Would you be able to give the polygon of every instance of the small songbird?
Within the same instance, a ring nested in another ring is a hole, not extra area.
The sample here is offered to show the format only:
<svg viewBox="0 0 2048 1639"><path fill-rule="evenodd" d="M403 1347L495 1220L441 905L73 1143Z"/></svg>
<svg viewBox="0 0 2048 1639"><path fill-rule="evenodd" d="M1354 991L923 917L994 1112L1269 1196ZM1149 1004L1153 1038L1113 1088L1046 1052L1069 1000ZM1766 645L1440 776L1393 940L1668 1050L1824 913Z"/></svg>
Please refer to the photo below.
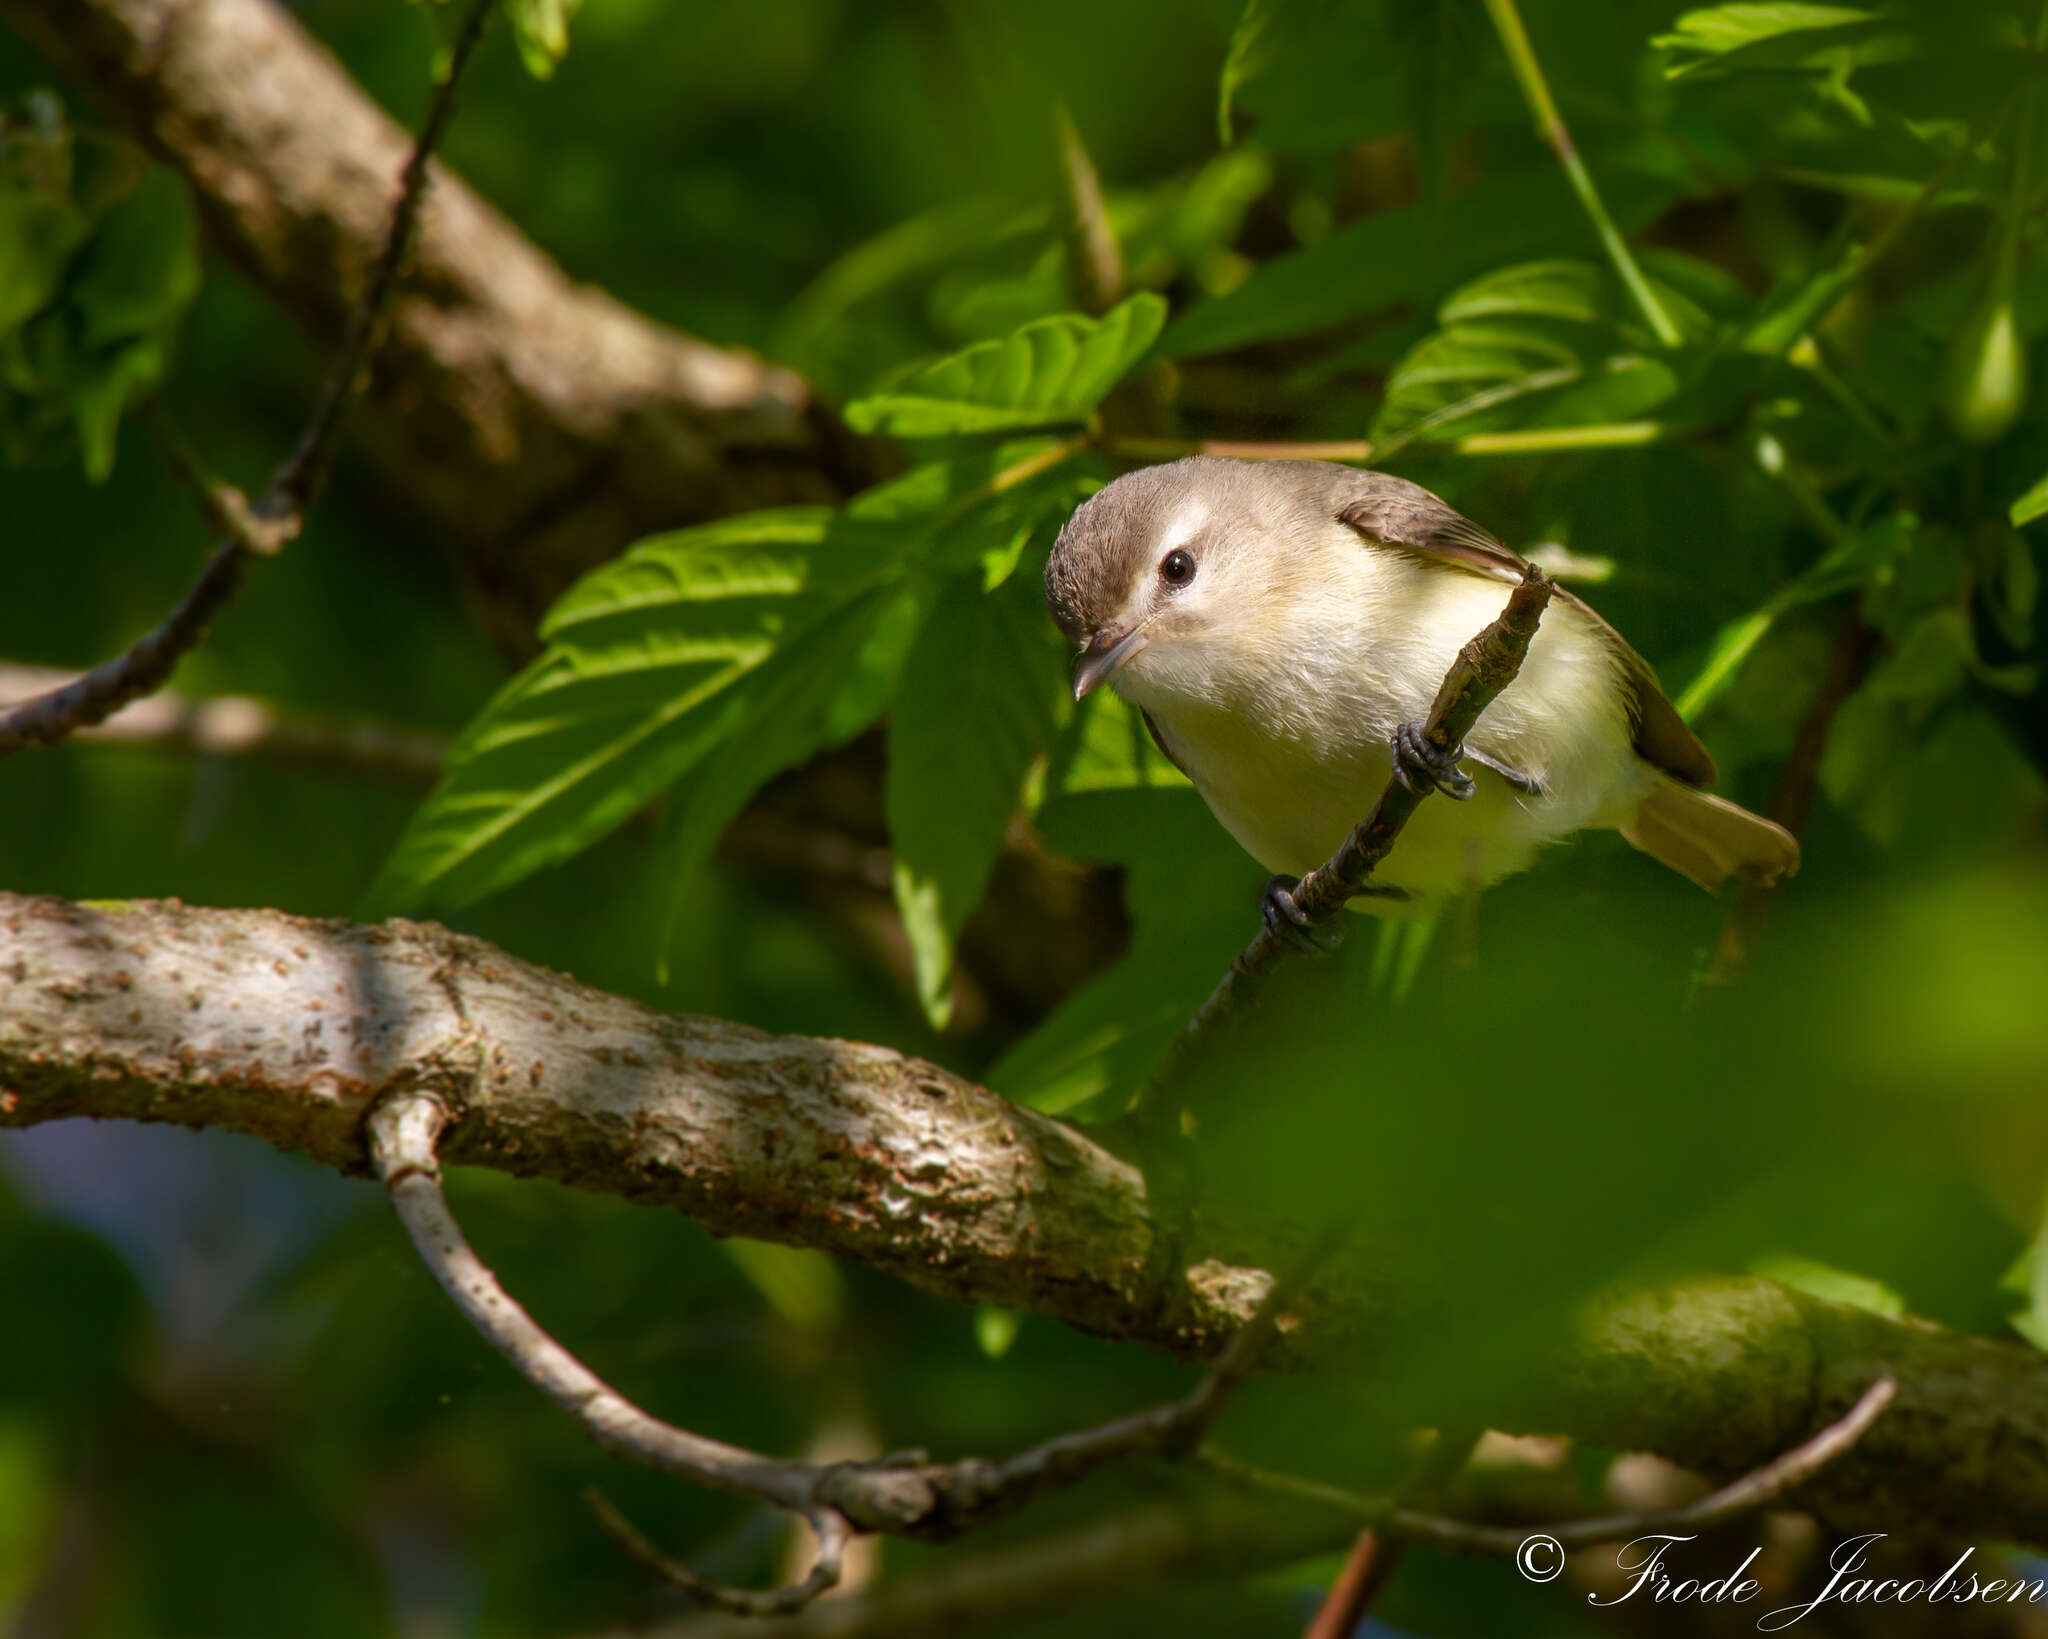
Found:
<svg viewBox="0 0 2048 1639"><path fill-rule="evenodd" d="M1650 667L1585 603L1560 589L1549 603L1518 676L1488 708L1456 756L1441 755L1418 731L1459 649L1501 613L1524 560L1430 492L1402 478L1315 461L1248 461L1195 457L1122 475L1083 504L1061 531L1046 570L1051 615L1081 651L1073 686L1077 700L1105 682L1140 711L1162 751L1189 776L1223 826L1270 872L1266 917L1303 921L1289 894L1301 875L1330 858L1394 773L1462 800L1422 805L1368 886L1361 908L1382 911L1487 884L1526 867L1541 846L1587 826L1604 826L1710 891L1736 873L1766 883L1797 868L1799 845L1785 829L1707 792L1716 765L1664 695Z"/></svg>

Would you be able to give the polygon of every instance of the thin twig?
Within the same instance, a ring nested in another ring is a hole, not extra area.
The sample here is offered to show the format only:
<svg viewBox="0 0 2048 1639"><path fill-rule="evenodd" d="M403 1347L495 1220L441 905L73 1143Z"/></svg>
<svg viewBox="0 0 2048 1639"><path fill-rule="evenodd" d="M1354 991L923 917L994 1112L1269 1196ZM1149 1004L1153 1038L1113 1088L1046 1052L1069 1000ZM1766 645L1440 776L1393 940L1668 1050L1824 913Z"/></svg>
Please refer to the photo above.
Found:
<svg viewBox="0 0 2048 1639"><path fill-rule="evenodd" d="M1769 1505L1810 1480L1853 1448L1873 1427L1896 1396L1897 1382L1887 1374L1867 1388L1846 1414L1796 1446L1723 1487L1683 1507L1600 1516L1534 1525L1485 1525L1404 1506L1395 1498L1362 1494L1322 1482L1274 1472L1206 1447L1199 1457L1205 1467L1250 1489L1348 1511L1361 1525L1387 1536L1468 1555L1503 1557L1515 1555L1531 1537L1547 1537L1561 1549L1576 1549L1653 1534L1700 1532Z"/></svg>
<svg viewBox="0 0 2048 1639"><path fill-rule="evenodd" d="M1484 0L1541 138L1553 150L1617 273L1663 347L1678 347L1683 337L1652 289L1603 203L1551 95L1514 0Z"/></svg>
<svg viewBox="0 0 2048 1639"><path fill-rule="evenodd" d="M1462 648L1446 675L1424 724L1424 736L1441 751L1461 746L1488 705L1516 678L1554 587L1537 565L1529 564L1500 616ZM1405 825L1430 791L1426 783L1419 791L1391 776L1369 815L1359 823L1331 859L1302 878L1292 897L1312 925L1337 917L1393 847ZM1294 946L1270 926L1261 929L1155 1065L1138 1094L1137 1111L1151 1112L1166 1088L1180 1079L1202 1039L1225 1018L1244 1006L1269 969Z"/></svg>
<svg viewBox="0 0 2048 1639"><path fill-rule="evenodd" d="M861 1462L815 1463L774 1459L664 1423L625 1399L547 1333L508 1293L469 1245L445 1200L439 1177L438 1145L450 1115L437 1096L414 1088L388 1096L372 1109L367 1129L374 1166L422 1260L475 1329L609 1451L709 1487L761 1500L806 1518L820 1542L817 1566L801 1583L767 1593L718 1586L668 1561L607 1505L597 1504L601 1520L637 1555L705 1601L731 1611L794 1611L836 1581L846 1535L856 1531L940 1538L1003 1515L1046 1492L1070 1485L1110 1463L1141 1456L1176 1459L1193 1452L1263 1352L1292 1296L1326 1249L1320 1246L1290 1279L1275 1281L1252 1318L1236 1331L1197 1386L1181 1399L1042 1443L1001 1461L974 1458L934 1465L917 1452Z"/></svg>
<svg viewBox="0 0 2048 1639"><path fill-rule="evenodd" d="M274 555L294 535L325 480L346 406L354 394L399 270L406 256L424 196L431 154L451 112L458 80L478 41L494 0L472 0L401 176L389 232L346 323L342 343L296 445L255 502L247 504L233 487L208 478L181 444L169 445L174 469L198 491L209 522L225 537L166 619L123 653L57 689L0 712L0 757L32 745L53 745L79 729L103 721L122 706L159 688L232 600L258 558Z"/></svg>
<svg viewBox="0 0 2048 1639"><path fill-rule="evenodd" d="M131 702L99 724L82 727L74 736L81 741L188 753L205 757L243 758L331 769L417 783L432 780L439 771L449 743L445 734L366 718L327 718L286 710L258 698L236 695L190 697L162 689L147 699ZM76 673L0 660L0 707L63 687L76 678Z"/></svg>
<svg viewBox="0 0 2048 1639"><path fill-rule="evenodd" d="M751 1617L768 1617L793 1613L840 1583L845 1551L853 1533L842 1516L827 1513L819 1527L817 1556L810 1572L798 1582L767 1592L739 1589L705 1578L674 1558L665 1554L596 1487L585 1489L584 1497L602 1526L627 1552L671 1583L713 1609Z"/></svg>

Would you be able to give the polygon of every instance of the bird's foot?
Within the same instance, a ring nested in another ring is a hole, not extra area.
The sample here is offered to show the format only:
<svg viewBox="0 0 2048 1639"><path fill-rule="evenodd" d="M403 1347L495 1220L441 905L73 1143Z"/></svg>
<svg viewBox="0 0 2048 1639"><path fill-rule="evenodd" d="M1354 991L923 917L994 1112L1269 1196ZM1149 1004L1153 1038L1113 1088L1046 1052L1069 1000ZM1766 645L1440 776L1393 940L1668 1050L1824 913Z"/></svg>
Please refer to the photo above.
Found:
<svg viewBox="0 0 2048 1639"><path fill-rule="evenodd" d="M1425 795L1433 789L1457 801L1469 800L1477 792L1474 782L1458 765L1465 751L1462 745L1442 750L1427 738L1420 723L1404 723L1396 729L1391 739L1394 775L1412 794Z"/></svg>
<svg viewBox="0 0 2048 1639"><path fill-rule="evenodd" d="M1467 747L1463 753L1463 758L1493 772L1518 793L1534 796L1548 796L1548 789L1542 781L1488 755Z"/></svg>
<svg viewBox="0 0 2048 1639"><path fill-rule="evenodd" d="M1300 878L1280 873L1269 880L1262 894L1261 909L1265 927L1295 947L1316 954L1329 954L1342 943L1343 929L1331 924L1318 932L1317 926L1295 900L1294 892L1300 885Z"/></svg>
<svg viewBox="0 0 2048 1639"><path fill-rule="evenodd" d="M1455 800L1464 801L1476 794L1476 785L1459 765L1467 760L1498 775L1513 789L1525 795L1546 795L1542 781L1484 753L1462 745L1443 751L1428 739L1420 723L1401 724L1392 737L1393 772L1412 793L1432 788Z"/></svg>

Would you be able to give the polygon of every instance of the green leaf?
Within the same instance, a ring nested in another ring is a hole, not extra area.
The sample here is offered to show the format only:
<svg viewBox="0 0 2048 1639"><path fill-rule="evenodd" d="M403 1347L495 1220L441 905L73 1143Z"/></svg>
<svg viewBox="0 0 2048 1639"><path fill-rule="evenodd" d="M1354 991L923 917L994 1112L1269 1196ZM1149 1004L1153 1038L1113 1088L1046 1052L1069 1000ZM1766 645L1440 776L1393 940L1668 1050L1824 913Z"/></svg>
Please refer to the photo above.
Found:
<svg viewBox="0 0 2048 1639"><path fill-rule="evenodd" d="M1732 682L1743 663L1782 616L1793 609L1837 595L1862 584L1908 554L1918 531L1916 521L1906 514L1893 514L1849 535L1757 609L1725 625L1716 636L1697 674L1674 702L1681 716L1691 721L1708 708Z"/></svg>
<svg viewBox="0 0 2048 1639"><path fill-rule="evenodd" d="M121 348L109 358L96 362L87 375L72 386L70 400L84 467L90 482L103 483L113 471L120 420L127 407L146 393L162 375L165 364L164 349L157 341L144 339Z"/></svg>
<svg viewBox="0 0 2048 1639"><path fill-rule="evenodd" d="M2048 513L2048 473L2044 475L2021 496L2012 503L2009 512L2011 522L2016 526L2022 526Z"/></svg>
<svg viewBox="0 0 2048 1639"><path fill-rule="evenodd" d="M917 369L889 388L848 405L845 419L856 431L916 438L1082 422L1151 346L1165 322L1164 298L1141 292L1097 319L1067 314L1026 324L1005 338L982 343Z"/></svg>
<svg viewBox="0 0 2048 1639"><path fill-rule="evenodd" d="M921 584L894 580L862 593L779 651L737 690L725 714L716 749L684 778L666 827L671 887L663 923L662 978L673 934L698 884L698 872L729 823L768 779L858 735L881 716L894 692L919 619Z"/></svg>
<svg viewBox="0 0 2048 1639"><path fill-rule="evenodd" d="M1438 302L1443 291L1499 265L1591 246L1591 232L1555 165L1502 172L1434 203L1378 211L1334 231L1306 248L1264 263L1232 291L1196 307L1175 321L1162 338L1161 353L1174 358L1230 350L1252 343L1311 333L1409 302ZM1681 194L1680 184L1669 178L1621 170L1600 180L1611 212L1624 233L1644 225Z"/></svg>
<svg viewBox="0 0 2048 1639"><path fill-rule="evenodd" d="M402 907L460 906L569 856L607 832L721 743L746 712L737 688L776 653L901 562L903 530L819 508L754 513L648 540L582 579L556 606L543 625L546 651L505 686L457 741L435 786L367 896L365 915L386 915Z"/></svg>
<svg viewBox="0 0 2048 1639"><path fill-rule="evenodd" d="M38 189L0 185L0 337L6 336L46 305L60 288L70 258L88 236L89 222L67 197L49 195Z"/></svg>
<svg viewBox="0 0 2048 1639"><path fill-rule="evenodd" d="M1901 1295L1885 1283L1807 1258L1789 1254L1774 1254L1752 1261L1752 1274L1829 1301L1895 1319L1904 1316L1907 1308Z"/></svg>
<svg viewBox="0 0 2048 1639"><path fill-rule="evenodd" d="M1109 689L1099 689L1078 704L1050 759L1046 782L1047 797L1093 792L1192 786L1153 741L1138 711Z"/></svg>
<svg viewBox="0 0 2048 1639"><path fill-rule="evenodd" d="M1443 328L1423 338L1393 367L1372 435L1384 451L1391 443L1461 436L1491 428L1570 427L1629 421L1677 394L1680 378L1665 358L1632 351L1651 342L1636 327L1633 309L1611 273L1588 262L1545 260L1497 270L1457 290L1440 307ZM1659 292L1688 333L1701 334L1711 326L1707 316L1674 291Z"/></svg>
<svg viewBox="0 0 2048 1639"><path fill-rule="evenodd" d="M942 1028L950 1018L955 939L981 894L1013 818L1024 803L1027 779L1052 739L1061 692L1059 655L1036 588L1015 583L998 594L985 593L978 574L955 578L943 589L911 652L890 721L885 799L895 856L894 893L910 941L921 1004L934 1025Z"/></svg>
<svg viewBox="0 0 2048 1639"><path fill-rule="evenodd" d="M802 1331L825 1335L835 1330L846 1312L846 1284L837 1264L823 1252L735 1236L723 1242L724 1251L734 1265L783 1320Z"/></svg>
<svg viewBox="0 0 2048 1639"><path fill-rule="evenodd" d="M539 79L549 79L567 51L569 43L568 24L580 5L580 0L507 0L507 14L522 62L531 75Z"/></svg>
<svg viewBox="0 0 2048 1639"><path fill-rule="evenodd" d="M147 173L138 186L108 211L79 261L66 295L82 320L79 342L85 349L97 349L137 337L159 336L171 331L199 291L201 272L194 212L181 179L160 166Z"/></svg>
<svg viewBox="0 0 2048 1639"><path fill-rule="evenodd" d="M1009 1350L1019 1333L1024 1317L1020 1311L1003 1309L988 1305L979 1305L974 1313L974 1329L977 1346L988 1359L1001 1359Z"/></svg>
<svg viewBox="0 0 2048 1639"><path fill-rule="evenodd" d="M1833 30L1883 21L1878 13L1856 8L1775 0L1756 3L1737 2L1695 10L1679 16L1670 33L1652 38L1651 44L1672 54L1677 59L1666 70L1675 78L1719 59L1791 35Z"/></svg>
<svg viewBox="0 0 2048 1639"><path fill-rule="evenodd" d="M1227 147L1234 141L1233 106L1241 86L1259 70L1266 55L1266 38L1276 15L1286 0L1248 0L1232 32L1219 82L1218 103L1218 129L1221 143Z"/></svg>

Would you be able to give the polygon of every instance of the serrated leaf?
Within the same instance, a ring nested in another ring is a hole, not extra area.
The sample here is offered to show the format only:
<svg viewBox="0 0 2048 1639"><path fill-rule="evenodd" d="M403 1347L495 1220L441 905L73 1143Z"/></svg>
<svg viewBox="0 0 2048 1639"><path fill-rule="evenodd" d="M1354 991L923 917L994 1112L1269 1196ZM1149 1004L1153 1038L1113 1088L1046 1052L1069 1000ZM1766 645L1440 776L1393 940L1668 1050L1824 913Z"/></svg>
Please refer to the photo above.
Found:
<svg viewBox="0 0 2048 1639"><path fill-rule="evenodd" d="M1023 803L1027 779L1053 737L1060 694L1059 653L1035 588L1013 586L998 594L985 593L978 574L956 578L943 588L910 653L890 721L885 799L895 858L894 895L909 938L921 1003L934 1025L943 1028L950 1018L955 939L980 897L1011 821Z"/></svg>
<svg viewBox="0 0 2048 1639"><path fill-rule="evenodd" d="M1083 420L1152 345L1164 323L1167 306L1161 297L1141 292L1095 320L1075 313L1035 321L998 340L983 342L916 370L898 382L847 406L846 420L856 431L917 438L1077 423Z"/></svg>
<svg viewBox="0 0 2048 1639"><path fill-rule="evenodd" d="M1490 429L1600 425L1638 417L1678 393L1680 380L1666 359L1633 351L1650 339L1638 333L1632 311L1610 272L1585 262L1546 260L1495 270L1452 293L1439 309L1443 326L1413 346L1392 369L1371 435L1379 445L1462 435ZM1697 335L1710 326L1705 314L1674 292L1662 292L1672 312L1685 314L1682 329Z"/></svg>
<svg viewBox="0 0 2048 1639"><path fill-rule="evenodd" d="M1676 77L1717 59L1792 35L1829 31L1882 21L1878 13L1856 8L1819 4L1791 3L1787 0L1739 0L1735 2L1682 13L1669 33L1651 38L1651 44L1679 58L1666 71Z"/></svg>
<svg viewBox="0 0 2048 1639"><path fill-rule="evenodd" d="M891 580L859 594L774 654L735 694L715 749L683 777L665 830L671 878L661 952L664 976L670 938L686 910L700 868L729 824L758 789L776 775L854 737L876 721L889 704L918 623L922 587L914 581Z"/></svg>
<svg viewBox="0 0 2048 1639"><path fill-rule="evenodd" d="M739 687L774 654L900 563L900 532L817 507L752 514L651 539L585 577L557 604L542 628L548 649L504 687L457 741L435 786L367 896L366 915L387 915L401 907L462 905L574 853L619 823L721 743L747 708Z"/></svg>

